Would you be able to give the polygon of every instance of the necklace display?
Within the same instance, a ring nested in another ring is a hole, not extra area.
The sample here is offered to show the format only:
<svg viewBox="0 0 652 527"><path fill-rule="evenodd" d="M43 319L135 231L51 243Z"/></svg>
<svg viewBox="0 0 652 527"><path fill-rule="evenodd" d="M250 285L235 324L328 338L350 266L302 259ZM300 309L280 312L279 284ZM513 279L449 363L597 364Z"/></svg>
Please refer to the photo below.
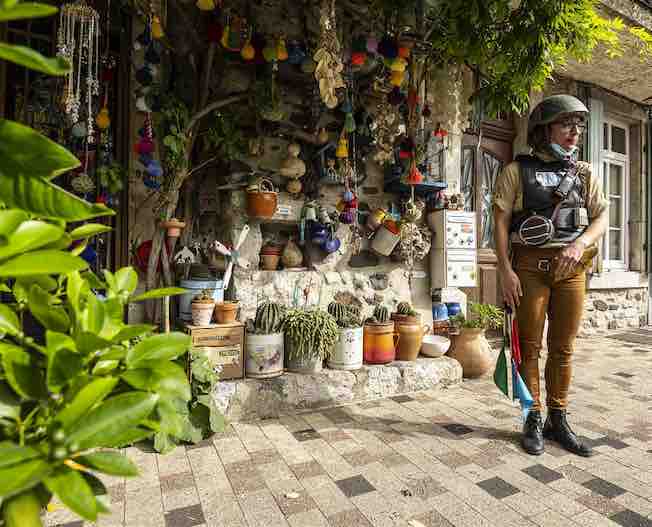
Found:
<svg viewBox="0 0 652 527"><path fill-rule="evenodd" d="M64 97L65 111L73 125L79 122L82 103L86 105L86 135L89 143L94 143L94 120L92 104L93 98L99 95L99 13L94 9L86 4L84 0L79 0L72 4L66 4L61 8L57 44L57 55L68 60L72 67L66 78Z"/></svg>

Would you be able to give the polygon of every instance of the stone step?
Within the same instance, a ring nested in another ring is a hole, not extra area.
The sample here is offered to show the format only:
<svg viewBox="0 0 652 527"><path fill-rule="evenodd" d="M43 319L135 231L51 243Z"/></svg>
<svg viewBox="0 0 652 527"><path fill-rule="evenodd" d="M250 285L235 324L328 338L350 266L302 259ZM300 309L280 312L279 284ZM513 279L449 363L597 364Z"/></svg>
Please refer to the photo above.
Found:
<svg viewBox="0 0 652 527"><path fill-rule="evenodd" d="M456 360L444 356L439 358L420 357L414 362L397 361L386 365L364 365L360 370L348 371L325 369L316 374L304 374L286 373L282 376L269 379L246 379L219 382L212 396L218 407L230 422L272 418L295 414L299 411L367 401L412 392L448 386L462 382L462 368Z"/></svg>

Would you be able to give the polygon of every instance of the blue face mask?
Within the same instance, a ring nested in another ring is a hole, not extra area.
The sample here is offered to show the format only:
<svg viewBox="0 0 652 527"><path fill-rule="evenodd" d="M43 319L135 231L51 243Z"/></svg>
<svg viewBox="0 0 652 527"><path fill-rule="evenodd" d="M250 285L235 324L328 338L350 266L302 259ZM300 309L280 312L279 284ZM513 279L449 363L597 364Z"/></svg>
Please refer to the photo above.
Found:
<svg viewBox="0 0 652 527"><path fill-rule="evenodd" d="M578 146L574 146L569 150L567 150L560 145L555 143L551 143L550 148L553 154L557 158L562 161L571 159L576 153L578 149Z"/></svg>

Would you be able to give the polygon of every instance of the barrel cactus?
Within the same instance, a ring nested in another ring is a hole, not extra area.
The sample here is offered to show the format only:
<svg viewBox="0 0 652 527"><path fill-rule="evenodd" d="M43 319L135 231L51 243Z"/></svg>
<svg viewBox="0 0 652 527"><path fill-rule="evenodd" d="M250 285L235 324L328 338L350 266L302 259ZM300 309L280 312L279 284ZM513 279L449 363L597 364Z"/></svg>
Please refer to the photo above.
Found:
<svg viewBox="0 0 652 527"><path fill-rule="evenodd" d="M258 306L256 313L254 324L256 334L269 334L278 333L282 331L283 324L286 312L286 309L284 305L272 302L266 302Z"/></svg>
<svg viewBox="0 0 652 527"><path fill-rule="evenodd" d="M328 313L332 315L338 322L338 324L345 319L347 312L347 306L338 302L331 302L328 306Z"/></svg>
<svg viewBox="0 0 652 527"><path fill-rule="evenodd" d="M374 312L374 317L378 322L379 323L385 323L389 321L389 311L387 307L378 305L375 309Z"/></svg>
<svg viewBox="0 0 652 527"><path fill-rule="evenodd" d="M400 302L397 306L397 313L403 315L409 315L412 310L412 306L407 302Z"/></svg>

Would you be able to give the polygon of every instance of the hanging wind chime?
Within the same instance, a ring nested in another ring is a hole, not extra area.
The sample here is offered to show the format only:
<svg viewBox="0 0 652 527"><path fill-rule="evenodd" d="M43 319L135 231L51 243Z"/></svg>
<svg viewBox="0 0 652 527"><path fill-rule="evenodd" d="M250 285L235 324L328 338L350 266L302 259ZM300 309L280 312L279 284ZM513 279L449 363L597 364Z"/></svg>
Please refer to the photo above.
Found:
<svg viewBox="0 0 652 527"><path fill-rule="evenodd" d="M99 96L99 81L98 77L100 60L99 53L99 13L83 0L70 4L66 4L61 8L57 44L57 55L67 60L73 66L65 78L64 107L73 125L79 122L82 110L85 107L86 119L86 135L88 144L94 142L94 130L93 97Z"/></svg>

